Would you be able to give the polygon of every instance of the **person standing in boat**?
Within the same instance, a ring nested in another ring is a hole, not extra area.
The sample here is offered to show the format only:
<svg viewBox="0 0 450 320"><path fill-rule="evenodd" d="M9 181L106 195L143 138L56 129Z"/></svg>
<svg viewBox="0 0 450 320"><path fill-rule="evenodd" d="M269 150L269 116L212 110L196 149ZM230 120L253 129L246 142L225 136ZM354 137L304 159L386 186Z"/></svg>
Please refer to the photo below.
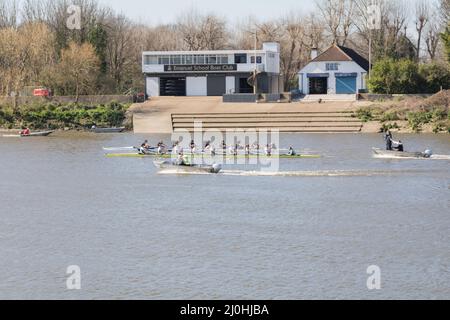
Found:
<svg viewBox="0 0 450 320"><path fill-rule="evenodd" d="M393 136L390 130L386 130L385 134L386 148L387 151L392 151L393 149Z"/></svg>

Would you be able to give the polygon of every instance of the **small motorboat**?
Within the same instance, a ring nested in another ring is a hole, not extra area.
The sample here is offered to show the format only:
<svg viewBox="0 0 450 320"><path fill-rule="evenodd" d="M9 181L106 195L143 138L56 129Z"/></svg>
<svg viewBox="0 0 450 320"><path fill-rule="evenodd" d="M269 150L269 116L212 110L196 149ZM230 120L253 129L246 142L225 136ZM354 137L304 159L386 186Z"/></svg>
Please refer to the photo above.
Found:
<svg viewBox="0 0 450 320"><path fill-rule="evenodd" d="M13 138L20 137L46 137L53 133L55 131L45 131L41 132L36 132L28 134L24 135L26 134L7 135L3 135L3 137L9 137Z"/></svg>
<svg viewBox="0 0 450 320"><path fill-rule="evenodd" d="M122 133L127 128L123 127L119 127L121 128L92 128L91 131L95 133L101 134L106 133Z"/></svg>
<svg viewBox="0 0 450 320"><path fill-rule="evenodd" d="M429 150L428 150L424 152L410 152L392 151L384 150L377 148L373 148L373 152L375 156L385 158L395 158L416 159L429 159L432 157L433 153Z"/></svg>
<svg viewBox="0 0 450 320"><path fill-rule="evenodd" d="M222 166L218 164L210 165L199 165L189 164L179 165L174 161L168 160L170 161L154 161L154 165L158 168L162 170L169 170L174 169L178 173L197 173L218 174L222 170Z"/></svg>

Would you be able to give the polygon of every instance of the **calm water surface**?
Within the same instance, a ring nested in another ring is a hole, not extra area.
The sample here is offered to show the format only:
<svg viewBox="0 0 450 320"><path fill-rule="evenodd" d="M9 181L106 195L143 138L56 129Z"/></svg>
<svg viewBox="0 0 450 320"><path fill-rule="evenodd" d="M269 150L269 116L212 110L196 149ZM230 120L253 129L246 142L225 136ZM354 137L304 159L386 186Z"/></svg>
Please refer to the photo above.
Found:
<svg viewBox="0 0 450 320"><path fill-rule="evenodd" d="M283 146L291 145L324 155L323 159L301 160L282 160L280 171L358 170L357 176L271 177L222 175L190 176L158 175L150 159L107 159L101 147L137 145L144 137L130 134L101 136L88 134L59 133L49 138L22 139L0 138L0 299L349 299L450 299L450 161L381 160L371 158L371 147L384 145L380 135L286 135L281 138ZM431 147L436 154L450 154L450 135L409 135L401 137L408 149L421 151ZM66 267L77 264L82 270L82 291L66 291ZM377 264L382 270L382 290L374 292L367 289L367 268ZM168 137L150 137L153 142L159 139Z"/></svg>

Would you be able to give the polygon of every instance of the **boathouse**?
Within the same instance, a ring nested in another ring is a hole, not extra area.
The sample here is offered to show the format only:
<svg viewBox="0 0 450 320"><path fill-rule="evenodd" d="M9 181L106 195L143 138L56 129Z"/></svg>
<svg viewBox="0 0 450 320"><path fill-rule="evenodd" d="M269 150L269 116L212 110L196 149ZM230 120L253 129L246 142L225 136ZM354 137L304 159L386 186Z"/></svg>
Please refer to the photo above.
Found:
<svg viewBox="0 0 450 320"><path fill-rule="evenodd" d="M367 89L366 79L369 69L369 62L355 51L349 48L337 45L333 45L319 55L316 49L312 50L311 60L299 73L299 90L305 95L338 95L342 94L349 95L359 93Z"/></svg>
<svg viewBox="0 0 450 320"><path fill-rule="evenodd" d="M142 69L145 76L146 93L147 97L170 96L222 96L226 94L253 94L256 87L257 93L278 94L282 85L280 81L280 45L276 43L264 43L262 50L230 50L208 51L184 51L162 52L143 52L142 63ZM256 86L254 81L256 69Z"/></svg>

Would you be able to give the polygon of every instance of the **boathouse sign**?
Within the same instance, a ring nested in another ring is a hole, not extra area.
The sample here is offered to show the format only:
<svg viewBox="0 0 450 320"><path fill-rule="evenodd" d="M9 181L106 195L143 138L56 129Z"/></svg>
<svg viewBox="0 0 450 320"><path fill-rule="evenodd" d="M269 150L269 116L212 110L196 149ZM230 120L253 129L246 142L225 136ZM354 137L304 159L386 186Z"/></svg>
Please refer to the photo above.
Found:
<svg viewBox="0 0 450 320"><path fill-rule="evenodd" d="M235 64L222 64L218 65L216 64L212 64L210 65L165 65L164 68L165 72L218 72L237 71L237 65Z"/></svg>

